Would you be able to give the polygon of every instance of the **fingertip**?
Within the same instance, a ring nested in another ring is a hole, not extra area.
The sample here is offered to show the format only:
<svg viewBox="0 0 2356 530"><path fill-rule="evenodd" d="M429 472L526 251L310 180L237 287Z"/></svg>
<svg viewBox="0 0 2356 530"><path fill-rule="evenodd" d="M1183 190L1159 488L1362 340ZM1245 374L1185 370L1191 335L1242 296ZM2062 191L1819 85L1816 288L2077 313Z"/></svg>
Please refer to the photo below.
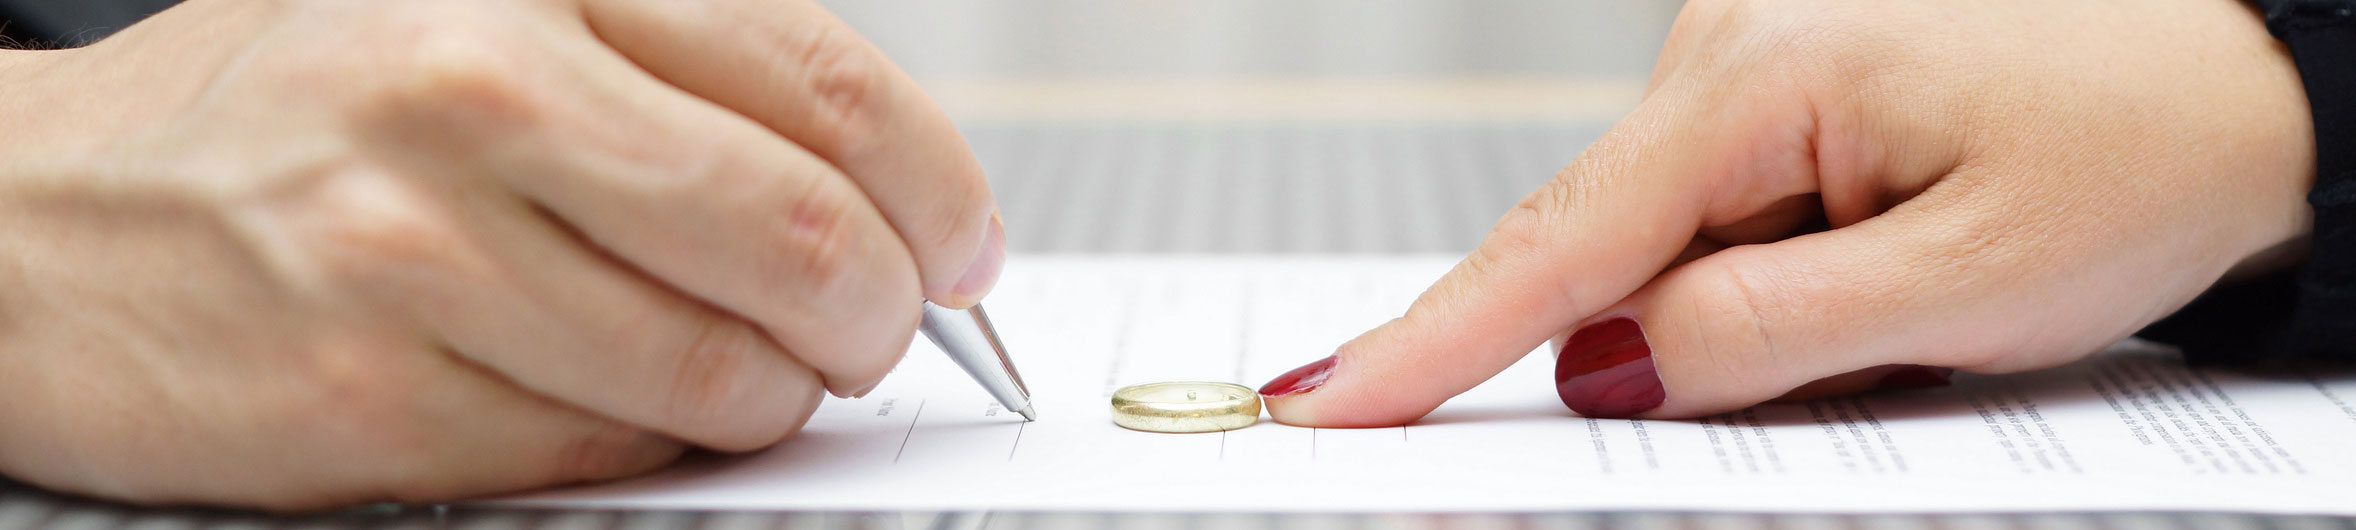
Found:
<svg viewBox="0 0 2356 530"><path fill-rule="evenodd" d="M1293 369L1267 382L1257 391L1261 396L1268 399L1281 398L1315 391L1329 380L1338 362L1338 356L1330 355L1324 358Z"/></svg>
<svg viewBox="0 0 2356 530"><path fill-rule="evenodd" d="M1288 371L1263 384L1257 391L1263 402L1263 407L1275 421L1288 425L1305 426L1316 426L1317 422L1314 412L1314 400L1304 399L1310 394L1320 389L1330 378L1338 360L1336 356L1329 356Z"/></svg>
<svg viewBox="0 0 2356 530"><path fill-rule="evenodd" d="M1437 401L1416 398L1396 385L1373 380L1374 372L1349 368L1354 364L1343 359L1347 356L1336 354L1296 368L1269 381L1259 389L1264 408L1275 422L1302 427L1340 428L1388 427L1406 424L1422 417L1436 407Z"/></svg>

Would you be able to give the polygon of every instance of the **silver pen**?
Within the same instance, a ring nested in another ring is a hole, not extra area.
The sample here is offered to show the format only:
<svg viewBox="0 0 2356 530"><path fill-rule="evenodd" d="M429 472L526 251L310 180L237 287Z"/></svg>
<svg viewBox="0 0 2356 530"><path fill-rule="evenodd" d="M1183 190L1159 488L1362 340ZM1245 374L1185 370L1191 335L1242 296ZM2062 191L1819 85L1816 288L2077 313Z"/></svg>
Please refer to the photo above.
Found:
<svg viewBox="0 0 2356 530"><path fill-rule="evenodd" d="M987 315L979 304L965 310L943 308L928 301L923 303L923 313L920 328L924 335L973 378L1007 410L1015 411L1027 421L1035 421L1035 411L1030 402L1030 396Z"/></svg>

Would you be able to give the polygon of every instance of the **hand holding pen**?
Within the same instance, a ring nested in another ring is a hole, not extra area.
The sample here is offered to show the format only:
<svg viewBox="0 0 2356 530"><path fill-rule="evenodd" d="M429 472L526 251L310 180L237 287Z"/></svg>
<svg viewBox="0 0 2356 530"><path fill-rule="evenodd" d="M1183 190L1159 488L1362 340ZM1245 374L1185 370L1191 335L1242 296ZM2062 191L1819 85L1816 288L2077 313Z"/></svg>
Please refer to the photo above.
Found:
<svg viewBox="0 0 2356 530"><path fill-rule="evenodd" d="M903 354L921 317L917 299L967 309L991 289L1003 265L1004 235L984 173L949 120L884 56L815 3L800 0L280 3L191 0L87 49L1 52L0 153L0 249L0 309L9 330L0 378L0 473L45 487L124 500L301 509L381 501L437 501L639 473L667 463L689 446L730 452L760 449L795 433L827 390L847 397L875 385Z"/></svg>

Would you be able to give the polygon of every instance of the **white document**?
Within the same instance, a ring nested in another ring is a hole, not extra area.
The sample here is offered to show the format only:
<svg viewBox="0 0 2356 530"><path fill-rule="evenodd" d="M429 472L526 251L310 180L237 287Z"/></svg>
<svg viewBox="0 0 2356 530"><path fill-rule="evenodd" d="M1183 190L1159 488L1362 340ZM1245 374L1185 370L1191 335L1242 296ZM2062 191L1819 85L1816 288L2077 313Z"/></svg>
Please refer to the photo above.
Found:
<svg viewBox="0 0 2356 530"><path fill-rule="evenodd" d="M1257 386L1399 313L1453 258L1110 258L1017 256L987 305L1036 400L1040 421L1028 423L1002 409L926 341L917 341L892 377L865 399L827 401L797 438L755 455L698 458L645 478L523 497L521 503L582 507L836 510L1333 511L1455 511L1601 509L1884 512L1888 511L2199 510L2356 515L2356 376L2264 376L2187 369L2171 354L2129 344L2058 370L2007 376L1958 375L1954 387L1760 407L1688 422L1584 419L1569 413L1553 392L1551 355L1541 351L1413 425L1372 429L1307 429L1266 422L1224 433L1160 434L1124 430L1109 421L1108 395L1119 386L1153 381L1206 380Z"/></svg>

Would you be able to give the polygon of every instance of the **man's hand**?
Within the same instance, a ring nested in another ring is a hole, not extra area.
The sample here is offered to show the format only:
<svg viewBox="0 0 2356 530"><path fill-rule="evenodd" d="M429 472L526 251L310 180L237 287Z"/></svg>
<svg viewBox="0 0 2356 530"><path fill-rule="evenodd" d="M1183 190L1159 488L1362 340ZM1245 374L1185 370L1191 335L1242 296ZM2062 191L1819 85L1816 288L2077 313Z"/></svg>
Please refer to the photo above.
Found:
<svg viewBox="0 0 2356 530"><path fill-rule="evenodd" d="M427 501L635 474L666 463L690 445L732 452L763 448L795 433L824 390L851 396L877 384L906 348L918 319L918 300L968 307L990 290L1003 262L1003 232L982 173L955 129L903 73L817 4L791 0L410 0L395 2L192 0L84 50L9 53L0 134L0 472L51 488L143 502L224 504L296 509L372 501Z"/></svg>
<svg viewBox="0 0 2356 530"><path fill-rule="evenodd" d="M1734 410L1772 399L1858 393L1889 377L1904 383L1945 376L1930 366L1988 373L2032 370L2078 359L2181 307L2228 273L2283 266L2282 254L2307 236L2310 212L2302 198L2314 171L2313 135L2296 71L2250 9L2232 0L1921 2L1755 2L1712 0L1687 3L1665 47L1643 103L1568 168L1506 215L1479 248L1397 319L1342 346L1332 361L1312 364L1265 387L1275 419L1300 426L1380 426L1413 421L1554 338L1560 350L1555 384L1569 408L1589 416L1683 418Z"/></svg>

